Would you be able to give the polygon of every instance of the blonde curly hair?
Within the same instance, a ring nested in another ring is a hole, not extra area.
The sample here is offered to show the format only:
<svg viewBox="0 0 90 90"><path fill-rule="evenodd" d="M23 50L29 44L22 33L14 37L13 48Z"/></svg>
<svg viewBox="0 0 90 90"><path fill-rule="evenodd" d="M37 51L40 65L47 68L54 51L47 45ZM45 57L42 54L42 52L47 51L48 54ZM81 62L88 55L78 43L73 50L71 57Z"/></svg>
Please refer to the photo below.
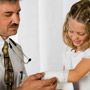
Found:
<svg viewBox="0 0 90 90"><path fill-rule="evenodd" d="M81 23L85 25L85 28L88 35L88 38L86 42L81 46L80 51L83 51L89 48L90 48L90 0L79 0L81 1L77 2L74 4L72 6L66 17L65 24L64 22L63 29L63 39L65 44L74 49L76 48L71 40L68 35L68 31L69 27L68 28L69 24L69 20L71 19L74 19Z"/></svg>

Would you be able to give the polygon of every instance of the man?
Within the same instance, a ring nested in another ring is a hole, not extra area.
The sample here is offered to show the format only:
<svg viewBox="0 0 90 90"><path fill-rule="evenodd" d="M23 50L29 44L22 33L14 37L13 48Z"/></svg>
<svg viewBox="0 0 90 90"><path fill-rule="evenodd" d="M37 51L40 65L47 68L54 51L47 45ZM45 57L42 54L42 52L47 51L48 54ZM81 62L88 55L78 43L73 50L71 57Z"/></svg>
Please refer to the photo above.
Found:
<svg viewBox="0 0 90 90"><path fill-rule="evenodd" d="M0 90L13 90L11 89L16 90L55 90L57 83L57 82L56 78L53 78L45 80L41 80L41 79L44 75L44 73L40 73L33 75L30 76L21 83L22 75L23 72L23 77L27 76L24 65L22 49L21 49L20 45L17 44L10 39L9 40L9 36L15 35L17 32L19 25L20 19L19 14L21 9L19 4L19 0L0 0ZM8 48L7 50L9 51L4 51L4 48ZM4 45L6 44L4 43L8 43L8 47ZM8 59L8 63L7 61Z"/></svg>

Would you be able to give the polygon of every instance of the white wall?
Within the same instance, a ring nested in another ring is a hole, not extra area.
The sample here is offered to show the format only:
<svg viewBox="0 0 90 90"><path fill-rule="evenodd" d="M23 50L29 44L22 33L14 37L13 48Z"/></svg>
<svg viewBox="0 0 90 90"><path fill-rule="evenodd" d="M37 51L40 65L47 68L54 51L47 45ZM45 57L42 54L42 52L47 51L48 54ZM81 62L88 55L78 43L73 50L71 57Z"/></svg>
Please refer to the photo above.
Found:
<svg viewBox="0 0 90 90"><path fill-rule="evenodd" d="M38 14L39 16L38 11L38 0L22 0L21 3L21 9L22 7L21 14L21 24L19 29L18 38L19 43L22 45L23 49L24 52L27 56L32 58L32 61L28 64L26 66L28 74L33 74L31 73L39 72L40 70L40 66L39 51L39 25L38 21L39 23L38 18L39 20L38 16L39 18ZM25 61L27 61L26 59Z"/></svg>
<svg viewBox="0 0 90 90"><path fill-rule="evenodd" d="M19 43L20 43L22 47L24 52L27 56L32 58L32 61L28 64L26 65L26 69L29 75L30 74L36 73L38 72L48 70L58 70L62 69L62 55L64 47L64 45L62 39L62 30L63 24L66 14L71 6L76 0L22 0L21 3L21 22L19 30L18 35L16 35L14 39ZM27 61L26 58L25 61Z"/></svg>
<svg viewBox="0 0 90 90"><path fill-rule="evenodd" d="M53 70L60 69L62 65L61 66L62 60L61 56L63 55L61 53L62 49L62 45L63 47L61 39L62 35L61 32L62 34L62 29L63 13L63 9L62 11L63 7L62 9L63 6L61 0L39 0L39 34L40 38L39 36L40 44L40 69L41 71L48 70Z"/></svg>

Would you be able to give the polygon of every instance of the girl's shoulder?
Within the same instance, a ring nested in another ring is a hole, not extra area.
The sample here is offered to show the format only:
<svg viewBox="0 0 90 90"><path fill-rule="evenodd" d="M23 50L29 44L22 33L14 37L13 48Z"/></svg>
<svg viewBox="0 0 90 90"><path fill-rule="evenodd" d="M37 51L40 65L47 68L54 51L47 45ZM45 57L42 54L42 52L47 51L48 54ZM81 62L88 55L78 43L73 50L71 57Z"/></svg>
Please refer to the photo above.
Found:
<svg viewBox="0 0 90 90"><path fill-rule="evenodd" d="M89 48L84 51L86 53L90 52L90 48Z"/></svg>

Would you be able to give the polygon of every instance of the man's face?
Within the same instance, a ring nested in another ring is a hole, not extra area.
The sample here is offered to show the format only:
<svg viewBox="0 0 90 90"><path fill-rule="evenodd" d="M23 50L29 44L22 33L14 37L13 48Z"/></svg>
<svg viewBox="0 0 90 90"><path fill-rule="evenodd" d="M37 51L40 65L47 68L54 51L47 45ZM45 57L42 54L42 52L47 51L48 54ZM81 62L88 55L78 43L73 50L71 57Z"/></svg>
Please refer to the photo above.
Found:
<svg viewBox="0 0 90 90"><path fill-rule="evenodd" d="M17 1L17 2L13 4L14 3L6 2L2 4L0 4L0 36L4 39L8 38L9 36L14 35L17 33L17 28L18 30L20 19L19 14L21 9L20 8L19 1Z"/></svg>

